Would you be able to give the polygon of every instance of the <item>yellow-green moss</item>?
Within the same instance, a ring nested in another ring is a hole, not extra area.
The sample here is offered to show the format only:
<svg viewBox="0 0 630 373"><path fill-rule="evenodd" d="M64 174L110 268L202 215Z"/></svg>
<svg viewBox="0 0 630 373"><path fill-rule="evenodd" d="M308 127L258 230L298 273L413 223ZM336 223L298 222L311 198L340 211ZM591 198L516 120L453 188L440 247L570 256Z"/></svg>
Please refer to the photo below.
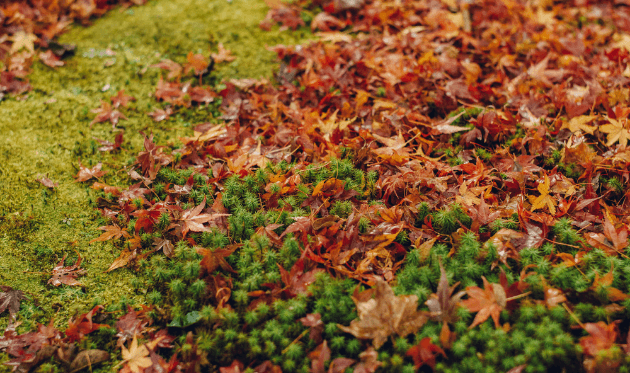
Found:
<svg viewBox="0 0 630 373"><path fill-rule="evenodd" d="M34 295L40 307L24 301L20 317L26 330L35 322L44 322L53 317L57 326L64 328L68 319L78 312L84 312L95 303L109 305L117 302L122 296L142 301L142 294L132 289L131 282L134 272L124 269L103 273L121 251L110 243L87 243L97 235L98 215L88 201L95 193L88 188L91 182L77 184L74 180L80 158L87 165L102 161L108 173L102 181L115 185L124 182L124 171L112 171L128 163L143 145L139 131L153 132L162 144L175 141L180 135L189 135L191 125L209 119L208 109L201 107L183 111L168 121L155 123L145 114L159 105L152 98L159 75L158 69L146 67L167 57L183 64L188 51L209 55L220 41L238 58L233 62L219 65L214 75L221 79L270 76L275 63L274 53L267 51L264 45L293 44L308 36L306 31L294 33L259 30L258 25L268 9L262 0L205 1L199 0L154 0L141 7L113 11L87 28L77 26L61 38L61 42L77 44L76 55L66 61L66 66L55 71L37 62L30 77L33 90L24 101L6 97L0 104L0 250L0 284L11 286ZM99 154L92 144L94 137L112 141L114 136L108 122L88 126L95 114L88 112L121 89L138 98L131 108L121 110L130 118L118 124L126 129L124 149L119 155ZM67 253L70 258L76 258L75 250L83 256L87 275L79 279L85 288L53 287L46 284L49 276L24 272L47 272ZM34 180L37 174L45 174L60 185L51 192ZM0 327L6 326L9 317L6 312L0 316ZM106 49L116 52L116 56L107 56Z"/></svg>

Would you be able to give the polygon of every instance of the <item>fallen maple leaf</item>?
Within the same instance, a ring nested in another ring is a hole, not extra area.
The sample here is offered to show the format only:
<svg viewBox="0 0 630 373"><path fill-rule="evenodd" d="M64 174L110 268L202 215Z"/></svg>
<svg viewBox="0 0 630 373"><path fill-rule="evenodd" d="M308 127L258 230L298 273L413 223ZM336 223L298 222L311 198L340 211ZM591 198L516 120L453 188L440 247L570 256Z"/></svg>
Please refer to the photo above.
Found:
<svg viewBox="0 0 630 373"><path fill-rule="evenodd" d="M90 124L91 127L94 123L99 123L109 121L112 123L112 128L115 129L118 122L120 118L127 120L128 118L123 114L119 111L112 107L110 103L102 100L100 107L95 109L90 110L92 113L96 113L97 115Z"/></svg>
<svg viewBox="0 0 630 373"><path fill-rule="evenodd" d="M461 299L466 293L465 291L461 291L453 295L454 290L458 286L459 282L455 283L453 286L449 286L446 271L440 262L441 276L436 293L430 295L430 298L424 303L428 306L431 313L431 317L436 320L451 323L455 322L457 319L456 313Z"/></svg>
<svg viewBox="0 0 630 373"><path fill-rule="evenodd" d="M86 181L92 178L99 178L105 175L107 171L101 171L102 165L103 164L99 163L90 169L85 167L81 164L79 165L80 169L78 173L75 177L75 182L81 182Z"/></svg>
<svg viewBox="0 0 630 373"><path fill-rule="evenodd" d="M545 303L549 309L553 308L559 304L567 301L567 300L561 289L552 288L548 286L545 279L541 275L541 281L543 285L544 293Z"/></svg>
<svg viewBox="0 0 630 373"><path fill-rule="evenodd" d="M605 213L604 232L605 237L613 244L614 249L618 252L622 252L628 245L628 230L626 225L622 225L621 227L617 228L615 226L615 219L613 215L606 209Z"/></svg>
<svg viewBox="0 0 630 373"><path fill-rule="evenodd" d="M190 51L187 56L187 63L184 68L184 74L187 74L189 71L194 70L195 75L203 75L207 70L209 66L209 62L207 58L201 54L194 54Z"/></svg>
<svg viewBox="0 0 630 373"><path fill-rule="evenodd" d="M167 70L169 71L166 78L169 80L180 77L181 73L182 73L183 69L181 65L169 59L164 59L166 60L163 60L157 64L152 65L149 67L155 67Z"/></svg>
<svg viewBox="0 0 630 373"><path fill-rule="evenodd" d="M495 283L490 284L483 275L482 278L484 285L484 289L474 286L465 288L469 298L462 301L462 305L472 312L478 312L469 329L471 329L487 320L491 316L497 329L501 326L499 322L500 313L506 307L506 296L504 288L500 285Z"/></svg>
<svg viewBox="0 0 630 373"><path fill-rule="evenodd" d="M106 241L112 239L117 239L122 237L129 238L131 237L126 228L122 228L115 224L108 226L102 226L97 229L106 231L98 237L93 239L89 243L101 241Z"/></svg>
<svg viewBox="0 0 630 373"><path fill-rule="evenodd" d="M173 110L169 107L165 108L167 109L156 109L152 112L147 113L147 115L151 116L155 122L158 122L169 119L171 114L173 113Z"/></svg>
<svg viewBox="0 0 630 373"><path fill-rule="evenodd" d="M65 63L59 59L59 57L54 54L51 50L47 50L49 51L39 53L39 58L41 62L50 67L53 68L64 66Z"/></svg>
<svg viewBox="0 0 630 373"><path fill-rule="evenodd" d="M85 335L90 333L103 327L110 327L105 324L92 323L92 318L96 312L102 310L104 307L100 305L97 305L90 311L68 321L68 327L65 332L67 338L70 343L78 341L82 339Z"/></svg>
<svg viewBox="0 0 630 373"><path fill-rule="evenodd" d="M326 373L325 367L325 363L330 360L331 356L331 352L327 344L327 340L325 340L311 352L308 355L309 359L311 359L311 373Z"/></svg>
<svg viewBox="0 0 630 373"><path fill-rule="evenodd" d="M590 126L587 124L598 118L598 116L591 116L583 115L576 117L570 119L569 122L565 122L560 129L568 129L573 133L581 130L591 135L592 135L597 127L595 126Z"/></svg>
<svg viewBox="0 0 630 373"><path fill-rule="evenodd" d="M606 116L605 118L609 121L609 124L606 124L599 127L599 131L607 134L607 146L612 146L615 142L619 142L621 146L626 147L630 138L630 131L625 127L627 123L627 119L623 119L623 123L615 119Z"/></svg>
<svg viewBox="0 0 630 373"><path fill-rule="evenodd" d="M406 355L412 357L416 369L418 369L423 365L427 365L435 370L436 358L437 353L441 353L446 359L446 353L439 347L430 342L432 338L426 337L421 340L419 344L412 347L407 351Z"/></svg>
<svg viewBox="0 0 630 373"><path fill-rule="evenodd" d="M1 313L8 309L11 319L15 319L20 308L20 302L25 299L28 299L21 290L16 290L11 287L7 286L0 286L1 291L0 294L0 313Z"/></svg>
<svg viewBox="0 0 630 373"><path fill-rule="evenodd" d="M224 48L223 44L219 42L217 48L218 48L218 52L216 53L212 53L211 56L215 63L230 62L236 59L236 57L232 55L231 56L231 51L225 48Z"/></svg>
<svg viewBox="0 0 630 373"><path fill-rule="evenodd" d="M39 182L46 187L50 189L54 189L55 188L59 185L57 182L53 182L52 180L45 176L42 176L38 179L34 179Z"/></svg>
<svg viewBox="0 0 630 373"><path fill-rule="evenodd" d="M601 352L612 349L616 344L616 340L619 334L617 322L613 322L609 324L600 321L596 323L584 323L584 329L590 335L580 338L580 344L588 358L583 362L589 372L602 371L600 372L616 371L616 367L619 365L620 361L611 358L610 354L602 355Z"/></svg>
<svg viewBox="0 0 630 373"><path fill-rule="evenodd" d="M231 255L231 254L239 247L235 245L226 249L217 249L213 250L200 247L196 247L196 252L203 257L200 264L205 271L208 275L212 275L214 271L220 268L226 271L234 273L234 271L230 265L226 262L225 258Z"/></svg>
<svg viewBox="0 0 630 373"><path fill-rule="evenodd" d="M390 286L383 280L377 277L375 287L374 298L364 301L360 301L353 297L359 318L352 321L349 327L338 325L340 329L360 339L372 339L374 348L379 349L391 334L396 334L401 337L417 332L428 320L427 312L417 310L417 296L413 295L396 296Z"/></svg>
<svg viewBox="0 0 630 373"><path fill-rule="evenodd" d="M117 108L122 105L124 107L128 107L129 102L131 101L135 101L136 99L135 97L123 94L125 93L124 89L119 91L118 91L116 96L114 96L110 97L110 99L114 108Z"/></svg>
<svg viewBox="0 0 630 373"><path fill-rule="evenodd" d="M200 205L196 207L184 211L180 219L183 223L182 232L182 236L185 236L188 231L197 232L203 232L210 231L210 228L203 225L203 224L221 217L232 215L230 214L221 214L217 213L211 214L200 214L205 206L206 202L205 196L204 199Z"/></svg>
<svg viewBox="0 0 630 373"><path fill-rule="evenodd" d="M371 345L367 350L363 352L359 355L360 361L355 367L353 373L374 373L382 364L378 359L378 354L374 348Z"/></svg>
<svg viewBox="0 0 630 373"><path fill-rule="evenodd" d="M556 212L555 205L556 201L549 195L550 182L548 177L544 174L544 183L538 183L537 189L542 194L537 197L529 196L530 201L532 204L531 211L544 208L546 206L551 214L551 215L555 216Z"/></svg>
<svg viewBox="0 0 630 373"><path fill-rule="evenodd" d="M86 273L85 269L81 269L80 266L82 258L78 253L78 258L74 265L65 267L64 264L67 254L65 254L61 261L53 268L52 272L52 276L47 283L55 286L59 286L63 284L71 286L84 286L75 278Z"/></svg>
<svg viewBox="0 0 630 373"><path fill-rule="evenodd" d="M134 373L140 373L146 368L152 365L152 360L148 357L149 351L144 344L139 346L136 335L135 334L128 350L125 346L121 346L122 350L122 358L124 359L125 367Z"/></svg>

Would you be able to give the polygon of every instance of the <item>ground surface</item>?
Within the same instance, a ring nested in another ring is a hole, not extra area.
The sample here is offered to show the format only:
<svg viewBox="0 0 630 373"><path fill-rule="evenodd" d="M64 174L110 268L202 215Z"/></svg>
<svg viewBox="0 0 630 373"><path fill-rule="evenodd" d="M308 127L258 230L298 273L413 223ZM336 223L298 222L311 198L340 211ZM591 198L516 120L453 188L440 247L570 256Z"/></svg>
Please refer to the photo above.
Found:
<svg viewBox="0 0 630 373"><path fill-rule="evenodd" d="M627 371L630 366L630 264L628 260L629 188L630 11L624 2L484 1L467 5L449 1L251 1L153 0L138 6L113 9L87 27L75 25L58 42L76 44L76 53L55 70L37 61L28 75L32 89L22 94L6 94L0 102L0 314L2 361L24 371L220 372L400 372L427 371L464 372ZM0 40L1 53L28 54L28 35L11 28L22 16L12 12L11 21L0 19L12 37ZM16 68L3 61L1 78ZM124 129L122 144L110 143ZM71 272L80 258L81 275ZM171 117L157 121L160 110ZM46 187L44 177L59 185Z"/></svg>

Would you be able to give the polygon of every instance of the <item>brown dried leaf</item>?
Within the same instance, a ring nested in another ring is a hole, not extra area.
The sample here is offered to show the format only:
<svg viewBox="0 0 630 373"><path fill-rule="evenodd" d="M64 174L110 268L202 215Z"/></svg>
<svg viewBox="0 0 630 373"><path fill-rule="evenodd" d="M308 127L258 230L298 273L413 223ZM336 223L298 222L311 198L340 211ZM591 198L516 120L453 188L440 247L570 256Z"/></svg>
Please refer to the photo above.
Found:
<svg viewBox="0 0 630 373"><path fill-rule="evenodd" d="M351 334L360 339L372 339L374 348L379 349L391 334L396 334L401 337L417 332L428 320L427 312L417 310L417 296L413 295L395 296L393 290L384 280L377 278L375 287L374 298L364 301L359 301L354 298L359 318L352 321L349 327L338 325L340 329Z"/></svg>

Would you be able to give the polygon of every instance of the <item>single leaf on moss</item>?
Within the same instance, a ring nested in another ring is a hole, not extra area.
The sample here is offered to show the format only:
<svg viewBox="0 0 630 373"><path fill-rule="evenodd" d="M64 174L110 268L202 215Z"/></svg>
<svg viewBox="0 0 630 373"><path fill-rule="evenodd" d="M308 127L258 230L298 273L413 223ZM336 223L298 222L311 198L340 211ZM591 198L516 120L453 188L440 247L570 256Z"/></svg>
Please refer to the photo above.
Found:
<svg viewBox="0 0 630 373"><path fill-rule="evenodd" d="M67 255L67 253L58 264L53 268L52 272L52 276L47 283L55 286L59 286L63 284L71 286L84 286L80 282L76 280L77 277L86 273L85 269L81 269L80 266L82 258L79 254L77 260L74 265L68 266L63 266Z"/></svg>
<svg viewBox="0 0 630 373"><path fill-rule="evenodd" d="M203 225L203 224L224 216L228 216L231 214L221 214L217 213L211 214L200 214L204 208L206 203L205 196L204 199L200 205L190 209L184 211L180 219L183 223L182 232L182 236L186 237L185 236L188 231L197 232L203 232L210 231L210 228Z"/></svg>
<svg viewBox="0 0 630 373"><path fill-rule="evenodd" d="M115 224L114 225L104 226L97 228L105 232L98 237L93 239L88 243L90 243L101 241L106 241L112 239L117 239L123 237L127 238L131 237L126 228L122 228Z"/></svg>
<svg viewBox="0 0 630 373"><path fill-rule="evenodd" d="M540 276L543 287L544 293L545 303L550 310L559 304L567 301L566 297L563 292L559 289L549 287L544 277Z"/></svg>
<svg viewBox="0 0 630 373"><path fill-rule="evenodd" d="M239 246L237 245L233 245L225 249L214 249L216 250L201 248L203 247L195 247L197 254L202 255L203 257L200 264L205 271L207 275L212 275L214 271L220 268L228 272L236 273L235 272L225 259L227 257L231 255Z"/></svg>
<svg viewBox="0 0 630 373"><path fill-rule="evenodd" d="M417 296L413 295L396 296L390 286L384 280L377 278L374 290L374 297L365 301L360 301L353 297L356 305L359 318L352 321L349 327L338 325L340 329L360 339L372 339L374 348L378 349L384 344L389 336L396 334L400 337L404 337L419 330L428 321L428 312L417 310Z"/></svg>
<svg viewBox="0 0 630 373"><path fill-rule="evenodd" d="M465 291L461 291L453 295L454 290L460 284L458 282L451 286L449 286L446 272L442 264L440 263L441 276L436 293L430 295L430 298L425 303L429 308L432 318L438 321L442 321L452 323L457 320L457 309L459 306L461 298L467 293Z"/></svg>
<svg viewBox="0 0 630 373"><path fill-rule="evenodd" d="M483 275L482 278L484 285L484 289L474 286L465 288L469 298L463 301L462 305L472 312L478 312L469 329L471 329L484 322L491 316L497 329L501 327L499 320L501 311L506 307L506 296L505 291L501 285L494 283L489 283Z"/></svg>
<svg viewBox="0 0 630 373"><path fill-rule="evenodd" d="M101 170L103 164L99 163L90 169L85 167L81 164L79 165L80 169L78 173L75 177L75 182L81 182L86 181L92 178L99 178L106 174L106 171Z"/></svg>
<svg viewBox="0 0 630 373"><path fill-rule="evenodd" d="M609 324L600 321L596 323L584 323L584 329L589 335L581 338L579 343L587 357L584 362L586 369L591 372L600 371L615 371L617 370L603 369L599 370L596 368L615 368L621 362L611 358L612 356L606 355L600 356L603 352L607 351L616 346L616 341L619 334L618 326L618 322L613 322ZM606 358L602 357L609 356Z"/></svg>
<svg viewBox="0 0 630 373"><path fill-rule="evenodd" d="M429 366L433 369L435 369L436 359L437 354L442 354L446 358L444 350L438 346L431 343L431 338L426 337L421 340L419 344L412 347L407 351L406 355L411 357L413 359L416 369L418 369L425 364Z"/></svg>
<svg viewBox="0 0 630 373"><path fill-rule="evenodd" d="M20 304L23 299L28 299L21 290L16 290L11 287L7 286L0 286L1 291L0 294L0 313L1 313L8 309L10 317L13 319L15 319L20 308Z"/></svg>

